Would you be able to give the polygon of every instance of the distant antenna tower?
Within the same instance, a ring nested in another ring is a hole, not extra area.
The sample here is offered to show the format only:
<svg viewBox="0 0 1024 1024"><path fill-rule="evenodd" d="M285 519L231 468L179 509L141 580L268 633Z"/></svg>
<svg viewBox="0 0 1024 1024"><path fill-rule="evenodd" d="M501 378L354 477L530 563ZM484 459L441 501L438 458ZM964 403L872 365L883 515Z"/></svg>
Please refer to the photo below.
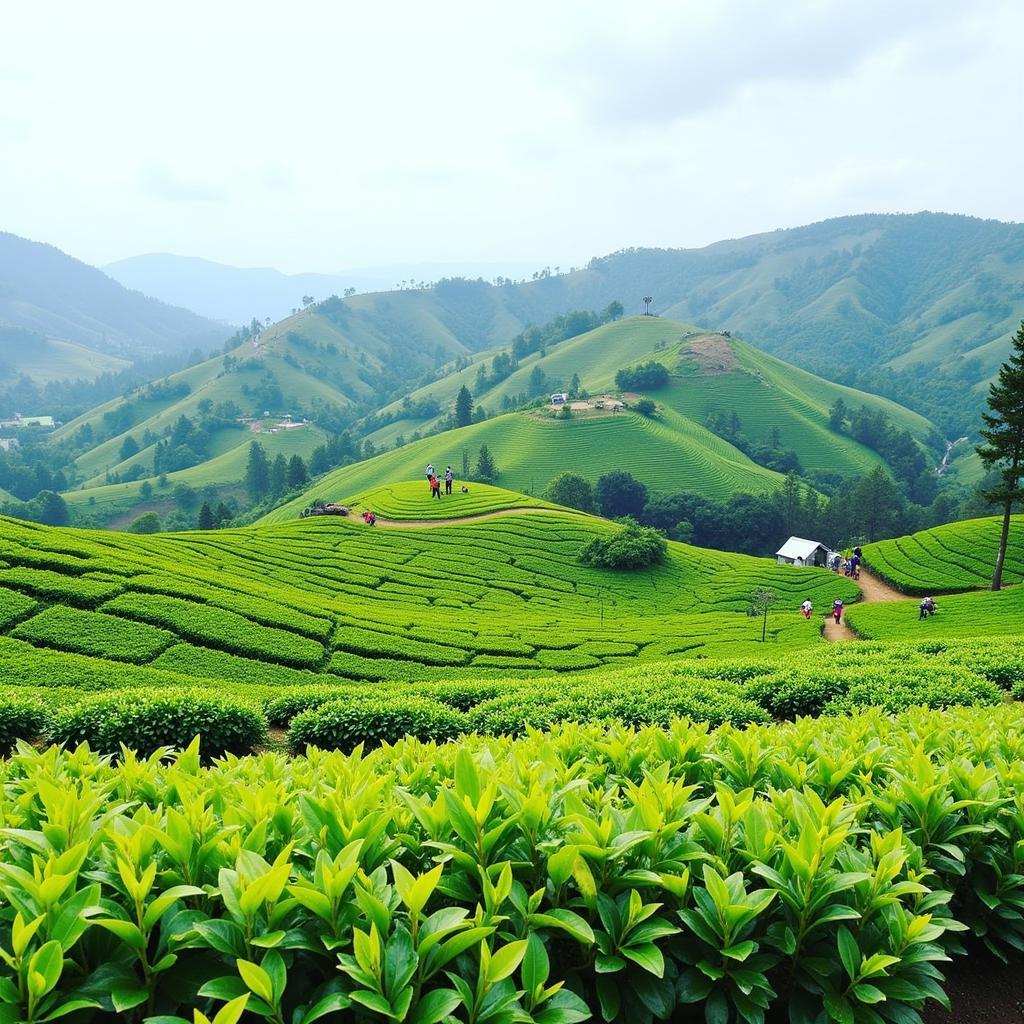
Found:
<svg viewBox="0 0 1024 1024"><path fill-rule="evenodd" d="M653 302L653 297L649 296L645 296L642 301L644 302L645 306L645 315L651 315L649 311L650 304Z"/></svg>

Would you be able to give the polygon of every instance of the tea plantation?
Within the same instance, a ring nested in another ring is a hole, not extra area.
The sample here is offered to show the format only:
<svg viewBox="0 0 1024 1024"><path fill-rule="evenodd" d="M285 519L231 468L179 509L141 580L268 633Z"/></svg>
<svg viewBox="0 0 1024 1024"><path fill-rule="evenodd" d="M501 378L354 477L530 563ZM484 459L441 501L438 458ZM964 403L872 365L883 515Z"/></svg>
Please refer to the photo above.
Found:
<svg viewBox="0 0 1024 1024"><path fill-rule="evenodd" d="M614 1022L696 1019L764 1024L767 1013L799 1023L920 1024L926 1002L944 1003L943 963L965 952L964 932L1000 957L1024 947L1024 709L1024 642L1019 635L1024 588L942 597L939 615L919 624L914 600L856 605L857 584L830 573L670 543L665 564L625 574L581 565L581 547L615 525L482 485L433 503L418 482L374 487L350 500L381 517L374 529L355 518L312 517L230 531L144 537L52 528L0 518L0 765L0 1021L297 1022L460 1024ZM808 596L822 612L840 595L862 640L829 645L796 608ZM780 595L762 644L760 622L746 614L752 590L763 586ZM960 529L987 537L985 520Z"/></svg>
<svg viewBox="0 0 1024 1024"><path fill-rule="evenodd" d="M991 581L1002 522L1001 518L991 517L944 525L910 535L864 546L864 561L874 572L905 593L921 595L969 590L987 586ZM1003 578L1007 584L1024 582L1024 515L1011 516L1011 525Z"/></svg>
<svg viewBox="0 0 1024 1024"><path fill-rule="evenodd" d="M857 588L822 571L783 569L761 560L671 544L666 564L638 573L615 573L582 566L577 553L593 535L615 528L592 517L534 507L524 514L421 530L370 529L354 519L314 518L245 530L142 537L53 529L7 520L0 527L0 578L8 639L32 644L40 665L68 651L127 663L113 671L121 681L142 665L208 679L295 682L294 671L324 679L409 680L503 677L597 668L623 657L650 659L760 644L760 632L745 614L750 590L766 584L777 588L789 610L809 595L823 604L837 594L851 600ZM525 499L496 489L476 489L470 494L453 496L446 507L470 515L514 508ZM817 643L818 629L788 613L771 616L770 643L776 649ZM434 515L425 487L417 507L400 488L367 496L383 516Z"/></svg>

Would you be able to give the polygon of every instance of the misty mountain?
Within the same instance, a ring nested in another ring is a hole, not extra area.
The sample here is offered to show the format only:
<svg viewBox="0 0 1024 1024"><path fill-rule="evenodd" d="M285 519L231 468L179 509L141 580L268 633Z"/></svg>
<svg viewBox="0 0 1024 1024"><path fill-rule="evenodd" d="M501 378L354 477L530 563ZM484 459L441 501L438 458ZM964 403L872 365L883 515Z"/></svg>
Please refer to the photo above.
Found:
<svg viewBox="0 0 1024 1024"><path fill-rule="evenodd" d="M221 345L230 331L223 326L183 308L178 308L130 290L98 270L51 246L0 232L0 326L29 332L57 342L70 342L79 347L127 360L157 353L186 352L196 348L206 351ZM21 371L19 364L8 351L5 360L9 370ZM97 372L111 368L110 361L97 360ZM30 351L23 353L33 364L39 362ZM52 366L43 376L53 379Z"/></svg>
<svg viewBox="0 0 1024 1024"><path fill-rule="evenodd" d="M407 281L434 281L447 277L528 276L535 267L523 264L451 263L400 264L352 269L333 274L315 273L286 274L272 268L240 268L199 258L162 253L154 253L127 258L104 266L103 271L125 286L212 318L233 323L249 323L252 318L282 320L300 306L305 295L321 300L333 294L342 295L350 288L360 292L388 291Z"/></svg>

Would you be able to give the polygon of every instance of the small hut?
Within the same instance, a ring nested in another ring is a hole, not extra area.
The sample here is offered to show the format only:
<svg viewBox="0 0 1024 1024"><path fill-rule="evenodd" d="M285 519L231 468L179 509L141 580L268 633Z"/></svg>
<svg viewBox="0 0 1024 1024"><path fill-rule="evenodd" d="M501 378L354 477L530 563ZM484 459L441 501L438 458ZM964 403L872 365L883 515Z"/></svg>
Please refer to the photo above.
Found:
<svg viewBox="0 0 1024 1024"><path fill-rule="evenodd" d="M827 567L829 558L831 553L829 548L822 543L793 536L776 552L777 561L780 565L785 564L799 566L814 566Z"/></svg>

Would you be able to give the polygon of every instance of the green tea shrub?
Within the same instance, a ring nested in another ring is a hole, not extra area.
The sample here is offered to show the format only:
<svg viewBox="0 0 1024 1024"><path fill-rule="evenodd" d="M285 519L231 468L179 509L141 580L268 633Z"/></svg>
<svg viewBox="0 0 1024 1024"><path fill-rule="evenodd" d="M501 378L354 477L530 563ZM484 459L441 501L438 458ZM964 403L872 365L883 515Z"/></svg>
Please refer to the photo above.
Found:
<svg viewBox="0 0 1024 1024"><path fill-rule="evenodd" d="M248 753L265 740L267 723L262 713L252 706L222 697L184 692L163 693L153 692L133 693L129 691L114 696L87 700L56 718L51 733L52 740L72 746L87 741L91 748L102 753L117 753L123 745L147 756L162 747L186 748L195 736L200 735L202 752L206 757Z"/></svg>
<svg viewBox="0 0 1024 1024"><path fill-rule="evenodd" d="M464 712L468 711L482 702L491 699L508 690L513 684L506 682L479 680L467 680L465 681L440 681L423 688L422 692L432 699Z"/></svg>
<svg viewBox="0 0 1024 1024"><path fill-rule="evenodd" d="M849 686L849 674L841 671L822 671L779 670L753 679L746 686L746 695L769 712L776 719L792 719L800 716L821 714L829 703L846 694Z"/></svg>
<svg viewBox="0 0 1024 1024"><path fill-rule="evenodd" d="M319 707L326 703L353 696L365 696L367 691L366 684L355 684L351 687L340 685L331 686L325 685L292 688L264 704L264 712L270 724L276 726L287 726L300 713L309 709Z"/></svg>
<svg viewBox="0 0 1024 1024"><path fill-rule="evenodd" d="M17 740L30 740L46 732L51 722L51 715L41 703L19 697L9 697L0 701L0 755L6 755L12 750Z"/></svg>
<svg viewBox="0 0 1024 1024"><path fill-rule="evenodd" d="M1024 880L1019 871L1024 829L1019 782L1024 766L1024 707L1006 703L996 708L880 713L739 728L673 720L664 727L568 724L513 740L480 737L439 745L409 739L359 754L314 749L295 759L276 752L203 765L192 748L145 761L74 750L26 751L2 767L0 881L7 949L21 952L0 958L4 1016L13 1021L151 1019L177 1024L200 1008L206 1020L337 1021L531 1021L554 1024L672 1021L915 1024L943 994L945 963L965 953L964 932L1002 956L1024 944ZM681 672L646 676L654 688L686 682Z"/></svg>
<svg viewBox="0 0 1024 1024"><path fill-rule="evenodd" d="M421 740L443 742L457 737L467 730L465 715L439 702L416 696L393 696L389 697L357 697L329 702L300 713L293 719L289 733L289 745L293 751L302 751L308 746L349 751L361 744L368 748L395 743L408 736Z"/></svg>
<svg viewBox="0 0 1024 1024"><path fill-rule="evenodd" d="M898 670L873 677L855 677L851 679L846 693L830 701L823 710L828 714L837 714L872 708L877 708L889 713L899 712L918 705L933 709L976 705L993 706L1004 702L1005 694L997 685L982 677L961 669L936 667L932 672L919 665L910 665L902 673Z"/></svg>
<svg viewBox="0 0 1024 1024"><path fill-rule="evenodd" d="M31 598L18 592L0 588L0 629L4 629L36 608L38 603Z"/></svg>
<svg viewBox="0 0 1024 1024"><path fill-rule="evenodd" d="M11 637L68 651L137 663L146 662L176 640L173 633L147 624L130 621L111 615L58 605L53 605L17 626L11 633Z"/></svg>
<svg viewBox="0 0 1024 1024"><path fill-rule="evenodd" d="M664 562L667 554L667 541L661 533L652 527L643 527L631 519L621 530L611 536L597 536L590 540L582 549L579 556L581 563L601 568L620 569L635 569L647 567Z"/></svg>

